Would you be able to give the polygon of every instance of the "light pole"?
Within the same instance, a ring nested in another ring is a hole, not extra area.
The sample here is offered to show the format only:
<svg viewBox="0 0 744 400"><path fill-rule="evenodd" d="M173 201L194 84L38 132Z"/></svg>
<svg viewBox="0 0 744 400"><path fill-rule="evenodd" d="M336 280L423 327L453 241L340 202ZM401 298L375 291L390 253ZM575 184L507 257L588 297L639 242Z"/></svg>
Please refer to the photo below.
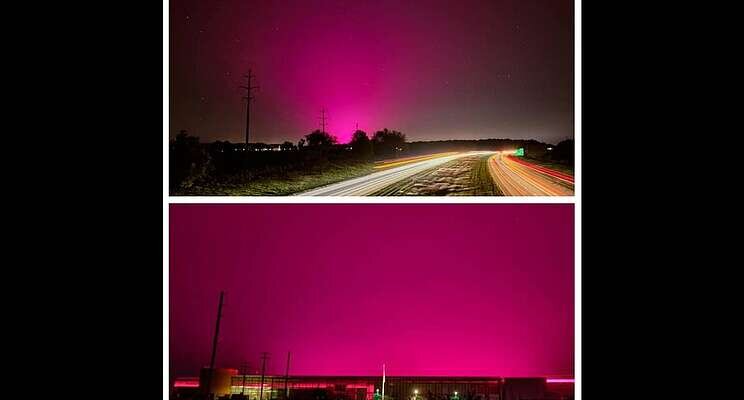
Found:
<svg viewBox="0 0 744 400"><path fill-rule="evenodd" d="M385 395L384 397L385 391L385 376L386 378L385 369L385 364L383 364L383 369L382 386L382 390L381 399L384 400L385 400Z"/></svg>

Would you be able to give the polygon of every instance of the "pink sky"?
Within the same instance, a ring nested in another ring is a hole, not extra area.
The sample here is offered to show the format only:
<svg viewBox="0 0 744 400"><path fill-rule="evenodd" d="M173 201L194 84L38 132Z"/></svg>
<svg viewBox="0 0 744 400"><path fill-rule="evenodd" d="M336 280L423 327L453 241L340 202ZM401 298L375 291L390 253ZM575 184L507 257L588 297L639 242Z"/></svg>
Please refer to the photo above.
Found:
<svg viewBox="0 0 744 400"><path fill-rule="evenodd" d="M555 143L573 134L573 1L528 2L516 0L491 1L475 0L428 0L424 2L391 0L360 1L330 0L274 1L268 0L229 0L221 1L176 0L170 1L170 136L183 129L207 142L217 140L244 141L245 117L239 86L246 84L242 77L251 68L261 89L255 95L251 118L252 141L276 143L288 140L295 142L318 127L321 107L329 110L327 130L342 142L349 141L356 124L370 135L386 127L404 132L410 140L501 138L534 139Z"/></svg>
<svg viewBox="0 0 744 400"><path fill-rule="evenodd" d="M196 375L200 366L208 364L219 290L227 291L217 366L234 367L245 360L257 367L260 351L270 352L269 373L283 373L287 350L292 352L292 374L378 375L384 361L390 375L488 375L517 376L573 374L574 312L573 204L412 205L170 205L170 347L172 376Z"/></svg>

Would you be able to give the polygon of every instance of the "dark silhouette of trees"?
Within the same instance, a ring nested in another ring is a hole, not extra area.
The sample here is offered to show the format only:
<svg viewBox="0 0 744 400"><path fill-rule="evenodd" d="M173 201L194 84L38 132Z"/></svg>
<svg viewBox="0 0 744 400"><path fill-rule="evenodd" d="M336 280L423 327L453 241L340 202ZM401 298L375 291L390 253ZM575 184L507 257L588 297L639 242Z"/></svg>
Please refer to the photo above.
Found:
<svg viewBox="0 0 744 400"><path fill-rule="evenodd" d="M185 130L181 130L180 132L171 143L170 148L171 153L170 162L170 174L169 183L171 187L178 187L191 177L202 173L208 161L202 151L198 137L189 136Z"/></svg>
<svg viewBox="0 0 744 400"><path fill-rule="evenodd" d="M326 132L323 132L319 130L316 130L311 133L305 136L305 138L309 147L315 147L319 146L324 147L328 147L336 143L337 141L336 137L331 135Z"/></svg>
<svg viewBox="0 0 744 400"><path fill-rule="evenodd" d="M352 149L352 153L357 156L367 158L372 156L373 152L372 142L364 131L356 130L353 134L350 144Z"/></svg>
<svg viewBox="0 0 744 400"><path fill-rule="evenodd" d="M280 147L281 147L282 151L291 151L296 149L295 145L292 142L286 141L282 143Z"/></svg>
<svg viewBox="0 0 744 400"><path fill-rule="evenodd" d="M555 146L551 152L551 158L552 160L573 165L574 161L574 153L575 145L573 139L568 139L562 141Z"/></svg>
<svg viewBox="0 0 744 400"><path fill-rule="evenodd" d="M208 151L210 160L214 171L216 174L221 175L231 174L236 172L241 168L242 160L245 156L244 151L238 151L238 147L234 144L228 141L215 141L209 145Z"/></svg>
<svg viewBox="0 0 744 400"><path fill-rule="evenodd" d="M299 141L297 146L299 150L301 150L305 147L306 141L304 138L301 138Z"/></svg>
<svg viewBox="0 0 744 400"><path fill-rule="evenodd" d="M375 155L381 155L386 156L396 154L404 150L406 146L406 139L404 134L398 131L385 129L375 133L372 140L374 152Z"/></svg>

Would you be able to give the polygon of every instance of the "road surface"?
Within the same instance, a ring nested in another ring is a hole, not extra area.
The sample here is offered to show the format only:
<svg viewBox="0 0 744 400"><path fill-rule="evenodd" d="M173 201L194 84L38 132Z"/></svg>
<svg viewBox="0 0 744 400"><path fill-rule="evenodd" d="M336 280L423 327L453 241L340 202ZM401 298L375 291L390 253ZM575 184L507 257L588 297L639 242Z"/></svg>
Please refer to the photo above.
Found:
<svg viewBox="0 0 744 400"><path fill-rule="evenodd" d="M511 153L498 152L488 160L489 171L492 177L505 196L574 196L574 189L573 177L565 174L523 161L519 158L510 158Z"/></svg>
<svg viewBox="0 0 744 400"><path fill-rule="evenodd" d="M444 156L406 164L398 167L387 169L364 176L336 183L296 194L299 196L366 196L397 182L417 174L436 167L456 159L484 152L464 152L452 155Z"/></svg>

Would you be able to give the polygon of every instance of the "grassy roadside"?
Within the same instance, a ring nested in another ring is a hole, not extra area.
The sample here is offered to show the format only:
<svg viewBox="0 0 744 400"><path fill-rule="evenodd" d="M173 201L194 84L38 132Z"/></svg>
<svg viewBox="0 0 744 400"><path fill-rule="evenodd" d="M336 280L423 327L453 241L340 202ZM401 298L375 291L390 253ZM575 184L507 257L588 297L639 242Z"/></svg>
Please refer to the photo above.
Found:
<svg viewBox="0 0 744 400"><path fill-rule="evenodd" d="M571 175L572 177L574 174L574 170L573 166L543 160L525 156L524 160L537 165Z"/></svg>
<svg viewBox="0 0 744 400"><path fill-rule="evenodd" d="M477 164L473 166L471 177L471 179L474 189L474 195L504 196L502 192L491 176L488 166L488 161L491 156L487 155L479 158Z"/></svg>
<svg viewBox="0 0 744 400"><path fill-rule="evenodd" d="M186 189L177 190L170 193L175 196L285 196L337 182L365 175L374 172L374 164L370 162L354 163L332 164L322 170L307 172L289 172L281 176L275 176L260 178L249 182L239 183L214 183L198 184Z"/></svg>

